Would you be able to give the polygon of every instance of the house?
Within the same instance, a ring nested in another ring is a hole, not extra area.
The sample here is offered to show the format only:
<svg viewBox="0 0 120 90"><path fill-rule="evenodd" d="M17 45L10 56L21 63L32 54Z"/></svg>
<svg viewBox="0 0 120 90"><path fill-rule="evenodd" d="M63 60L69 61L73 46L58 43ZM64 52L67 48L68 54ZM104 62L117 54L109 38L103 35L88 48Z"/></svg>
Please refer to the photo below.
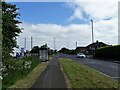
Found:
<svg viewBox="0 0 120 90"><path fill-rule="evenodd" d="M93 53L94 53L95 50L102 47L106 46L110 46L109 45L102 42L95 41L97 42L92 43L87 46L88 52Z"/></svg>
<svg viewBox="0 0 120 90"><path fill-rule="evenodd" d="M93 54L94 53L96 49L106 46L110 46L109 45L102 42L101 42L95 41L97 42L92 43L85 47L78 47L75 49L76 53L82 53L89 54Z"/></svg>
<svg viewBox="0 0 120 90"><path fill-rule="evenodd" d="M75 49L76 53L82 53L86 52L87 48L88 47L78 47Z"/></svg>

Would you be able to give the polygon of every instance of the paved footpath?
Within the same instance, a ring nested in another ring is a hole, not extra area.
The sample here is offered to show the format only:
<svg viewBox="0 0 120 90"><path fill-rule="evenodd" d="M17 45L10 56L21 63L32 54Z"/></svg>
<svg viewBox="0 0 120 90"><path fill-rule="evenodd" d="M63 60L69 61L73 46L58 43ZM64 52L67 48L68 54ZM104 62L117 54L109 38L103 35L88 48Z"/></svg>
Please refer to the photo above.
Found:
<svg viewBox="0 0 120 90"><path fill-rule="evenodd" d="M60 67L57 57L54 57L53 60L50 60L48 66L46 68L41 74L33 85L30 89L31 90L31 89L40 88L65 88L63 89L67 88L65 81L64 75L63 74L60 68Z"/></svg>

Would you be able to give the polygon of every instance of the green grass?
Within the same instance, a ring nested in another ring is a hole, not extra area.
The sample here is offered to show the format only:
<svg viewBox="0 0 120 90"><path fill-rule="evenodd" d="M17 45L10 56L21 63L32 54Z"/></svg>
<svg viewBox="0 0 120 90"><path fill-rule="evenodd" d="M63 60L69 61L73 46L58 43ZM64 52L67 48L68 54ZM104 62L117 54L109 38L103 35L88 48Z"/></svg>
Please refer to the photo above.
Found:
<svg viewBox="0 0 120 90"><path fill-rule="evenodd" d="M39 63L41 64L37 65L37 67L29 74L24 78L18 81L13 85L8 88L30 88L34 83L37 79L38 77L45 68L46 68L47 64L48 63Z"/></svg>
<svg viewBox="0 0 120 90"><path fill-rule="evenodd" d="M7 65L6 64L10 66L9 68L6 68L6 72L5 70L2 75L4 76L2 83L3 90L4 90L11 86L12 85L14 85L17 81L22 79L26 77L40 62L39 58L37 57L22 57L24 58L19 58L17 59L13 58L9 58L9 60L5 60L3 63L3 65ZM28 62L30 62L32 63L26 66L27 61Z"/></svg>
<svg viewBox="0 0 120 90"><path fill-rule="evenodd" d="M2 80L0 78L0 90L2 89Z"/></svg>
<svg viewBox="0 0 120 90"><path fill-rule="evenodd" d="M64 58L60 58L59 60L65 74L68 78L70 82L72 88L82 88L83 90L86 89L91 88L97 90L95 89L106 88L112 88L110 89L118 88L118 83L117 81L112 79L112 78L106 76L93 69L86 66L82 64L80 64L72 60Z"/></svg>
<svg viewBox="0 0 120 90"><path fill-rule="evenodd" d="M53 58L54 57L50 56L49 55L48 60L52 60Z"/></svg>
<svg viewBox="0 0 120 90"><path fill-rule="evenodd" d="M54 55L49 55L48 59L49 61L53 59Z"/></svg>

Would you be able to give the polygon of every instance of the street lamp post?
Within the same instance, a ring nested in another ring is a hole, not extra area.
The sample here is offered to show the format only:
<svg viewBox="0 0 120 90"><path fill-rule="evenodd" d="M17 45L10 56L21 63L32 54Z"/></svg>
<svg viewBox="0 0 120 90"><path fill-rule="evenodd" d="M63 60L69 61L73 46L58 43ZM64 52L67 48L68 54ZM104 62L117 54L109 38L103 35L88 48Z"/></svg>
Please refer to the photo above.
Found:
<svg viewBox="0 0 120 90"><path fill-rule="evenodd" d="M93 20L91 20L92 28L92 44L94 42L94 38L93 31Z"/></svg>
<svg viewBox="0 0 120 90"><path fill-rule="evenodd" d="M77 41L76 43L76 49L77 47Z"/></svg>

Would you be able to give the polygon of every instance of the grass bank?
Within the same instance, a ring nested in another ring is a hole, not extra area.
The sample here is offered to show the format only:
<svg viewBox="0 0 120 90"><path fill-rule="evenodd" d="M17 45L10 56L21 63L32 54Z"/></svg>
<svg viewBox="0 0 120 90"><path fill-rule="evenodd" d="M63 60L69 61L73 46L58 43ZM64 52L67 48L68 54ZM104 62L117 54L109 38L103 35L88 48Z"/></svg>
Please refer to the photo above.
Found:
<svg viewBox="0 0 120 90"><path fill-rule="evenodd" d="M44 72L44 70L48 64L47 62L42 62L38 64L37 67L35 67L33 71L24 78L20 80L19 80L13 85L8 88L28 88L28 89L34 84L38 77L41 73L43 70ZM53 56L49 56L49 60L52 60Z"/></svg>
<svg viewBox="0 0 120 90"><path fill-rule="evenodd" d="M117 81L112 79L112 78L106 76L93 69L86 66L82 64L80 64L72 60L65 58L60 58L59 60L65 74L68 78L70 82L71 86L71 88L75 89L76 88L81 88L83 90L92 88L91 89L99 90L97 89L101 89L106 88L108 89L109 88L110 90L113 89L118 88L118 83Z"/></svg>
<svg viewBox="0 0 120 90"><path fill-rule="evenodd" d="M34 71L33 70L40 62L39 58L37 57L24 57L22 58L9 58L8 60L4 60L3 64L2 73L3 78L2 85L3 90L7 89L9 87L12 85L13 85L18 81L24 78L26 78L26 76L30 73L32 72L30 71Z"/></svg>
<svg viewBox="0 0 120 90"><path fill-rule="evenodd" d="M34 83L37 79L38 77L45 68L46 68L47 64L48 63L42 62L44 63L39 63L41 64L37 65L36 69L35 67L34 69L31 73L26 76L27 77L18 81L13 85L10 87L8 88L30 88Z"/></svg>

